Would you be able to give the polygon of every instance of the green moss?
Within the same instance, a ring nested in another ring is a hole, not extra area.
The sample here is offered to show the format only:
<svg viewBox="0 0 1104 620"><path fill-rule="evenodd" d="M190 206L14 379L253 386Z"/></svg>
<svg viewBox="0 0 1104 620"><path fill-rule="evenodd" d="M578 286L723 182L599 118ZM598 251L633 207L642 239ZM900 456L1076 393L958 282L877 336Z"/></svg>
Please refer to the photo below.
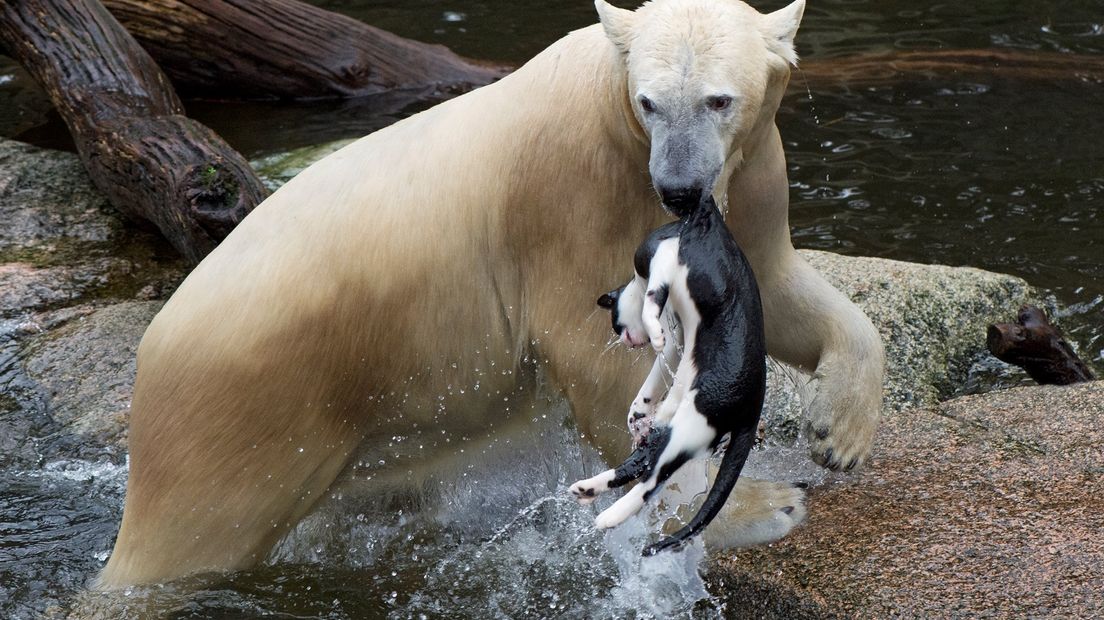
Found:
<svg viewBox="0 0 1104 620"><path fill-rule="evenodd" d="M1002 451L1011 454L1021 456L1045 456L1047 453L1038 441L1031 439L1024 439L1013 436L1009 434L1005 434L1004 439L1000 447Z"/></svg>
<svg viewBox="0 0 1104 620"><path fill-rule="evenodd" d="M6 248L0 251L0 263L19 263L29 265L37 269L73 268L71 282L65 285L72 292L64 302L36 307L35 310L50 310L103 300L120 300L133 299L141 289L152 283L162 295L168 295L188 270L187 264L167 242L154 233L137 229L132 229L108 241L94 242L76 238L60 237L40 246ZM9 309L0 308L0 316L4 316Z"/></svg>
<svg viewBox="0 0 1104 620"><path fill-rule="evenodd" d="M217 168L213 165L208 165L208 167L202 171L201 181L205 187L212 188L218 180L219 172Z"/></svg>
<svg viewBox="0 0 1104 620"><path fill-rule="evenodd" d="M0 412L9 413L19 411L21 407L18 400L9 394L0 391Z"/></svg>

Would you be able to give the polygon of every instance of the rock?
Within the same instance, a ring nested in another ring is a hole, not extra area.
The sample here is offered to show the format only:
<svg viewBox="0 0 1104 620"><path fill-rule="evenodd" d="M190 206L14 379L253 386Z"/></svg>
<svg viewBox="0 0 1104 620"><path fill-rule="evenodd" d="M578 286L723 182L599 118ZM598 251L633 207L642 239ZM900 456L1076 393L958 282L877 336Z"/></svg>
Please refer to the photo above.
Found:
<svg viewBox="0 0 1104 620"><path fill-rule="evenodd" d="M135 358L138 345L147 326L163 304L159 301L140 301L110 305L69 321L59 328L27 340L20 355L27 376L37 384L46 398L47 409L53 420L69 433L81 436L98 445L106 445L125 449L127 420L136 371Z"/></svg>
<svg viewBox="0 0 1104 620"><path fill-rule="evenodd" d="M125 416L134 374L134 350L158 303L130 301L136 299L164 299L185 276L187 266L162 239L125 221L92 186L77 156L0 139L0 284L0 465L29 465L48 457L108 452L122 456L125 448Z"/></svg>
<svg viewBox="0 0 1104 620"><path fill-rule="evenodd" d="M251 164L269 190L274 191L309 166L327 156L357 140L345 139L302 148L283 153L272 154L253 160Z"/></svg>
<svg viewBox="0 0 1104 620"><path fill-rule="evenodd" d="M169 295L186 273L186 265L163 240L126 222L93 187L76 155L42 149L0 138L0 222L5 223L0 228L0 319L101 300L126 300L145 289L158 296Z"/></svg>
<svg viewBox="0 0 1104 620"><path fill-rule="evenodd" d="M0 465L28 467L51 459L80 457L96 460L106 457L119 462L125 455L129 406L133 391L136 349L145 330L163 301L132 301L100 307L90 304L41 313L14 320L0 321Z"/></svg>
<svg viewBox="0 0 1104 620"><path fill-rule="evenodd" d="M969 372L979 361L991 359L985 344L987 325L999 320L1025 303L1037 303L1037 295L1025 281L1016 277L972 268L917 264L877 258L850 257L819 251L801 250L802 256L867 314L882 336L887 358L884 411L890 413L916 406L929 406L960 392L968 381ZM802 428L802 401L807 402L815 392L815 383L807 386L808 376L773 363L770 368L767 402L763 417L771 439L786 441L794 438Z"/></svg>
<svg viewBox="0 0 1104 620"><path fill-rule="evenodd" d="M850 476L836 475L809 493L809 521L788 537L769 547L737 551L715 563L712 577L736 609L759 608L757 617L1068 618L1104 617L1104 505L1104 426L1104 381L1065 387L1035 386L964 397L887 420L880 429L872 461L862 471Z"/></svg>
<svg viewBox="0 0 1104 620"><path fill-rule="evenodd" d="M5 224L0 230L0 256L44 254L58 249L67 241L101 243L120 235L124 225L120 217L115 215L107 201L92 185L75 154L47 150L0 138L0 216Z"/></svg>

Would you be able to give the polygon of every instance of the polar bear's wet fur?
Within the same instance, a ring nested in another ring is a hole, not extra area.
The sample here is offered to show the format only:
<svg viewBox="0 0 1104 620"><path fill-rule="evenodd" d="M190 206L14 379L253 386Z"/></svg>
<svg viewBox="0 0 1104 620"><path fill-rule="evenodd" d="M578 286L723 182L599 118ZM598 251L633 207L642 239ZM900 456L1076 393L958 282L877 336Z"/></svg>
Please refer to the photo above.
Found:
<svg viewBox="0 0 1104 620"><path fill-rule="evenodd" d="M761 290L770 355L820 376L819 391L808 409L813 460L834 468L856 466L868 453L881 403L883 355L878 335L864 314L794 253L787 227L788 186L783 150L773 118L787 83L803 0L765 16L736 0L657 0L631 13L597 2L602 23L567 35L508 77L376 132L316 163L273 194L193 271L151 323L140 346L130 434L130 474L121 530L98 585L107 588L162 581L200 571L240 569L255 564L329 490L354 457L388 462L388 438L430 428L456 437L527 432L524 416L504 417L499 392L511 389L515 372L487 373L480 369L517 369L526 356L543 360L547 374L571 401L576 424L583 437L615 463L629 447L619 414L649 370L629 352L602 352L608 318L593 312L592 294L623 276L623 260L646 233L666 220L655 194L701 184L728 208L727 222L751 262ZM789 485L742 479L705 538L716 548L763 542L785 535L801 518L800 493ZM415 485L464 447L459 439L377 472L378 483ZM658 109L694 109L728 96L729 114L714 124L646 118L642 94ZM473 384L478 376L482 390L461 395L447 386Z"/></svg>

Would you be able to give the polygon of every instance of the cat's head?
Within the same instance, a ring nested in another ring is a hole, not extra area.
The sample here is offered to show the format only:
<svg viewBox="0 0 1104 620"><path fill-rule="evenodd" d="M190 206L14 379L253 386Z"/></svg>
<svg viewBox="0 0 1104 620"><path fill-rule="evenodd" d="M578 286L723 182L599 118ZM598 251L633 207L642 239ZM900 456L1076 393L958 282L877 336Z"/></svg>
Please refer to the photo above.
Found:
<svg viewBox="0 0 1104 620"><path fill-rule="evenodd" d="M637 277L627 284L602 295L596 302L599 306L610 311L612 327L614 331L627 346L634 347L642 346L649 342L642 320L645 284L641 278Z"/></svg>

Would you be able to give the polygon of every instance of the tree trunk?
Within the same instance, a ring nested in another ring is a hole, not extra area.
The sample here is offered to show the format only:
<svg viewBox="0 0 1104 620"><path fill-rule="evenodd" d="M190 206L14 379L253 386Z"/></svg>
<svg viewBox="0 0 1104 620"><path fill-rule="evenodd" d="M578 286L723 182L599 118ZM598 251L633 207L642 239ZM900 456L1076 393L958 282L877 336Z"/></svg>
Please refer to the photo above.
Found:
<svg viewBox="0 0 1104 620"><path fill-rule="evenodd" d="M120 210L132 218L151 221L182 254L198 263L267 193L247 162L210 129L184 116L182 106L168 81L150 57L97 0L0 0L0 44L29 72L49 96L69 128L83 162L97 188Z"/></svg>
<svg viewBox="0 0 1104 620"><path fill-rule="evenodd" d="M1050 324L1046 315L1040 308L1025 306L1020 309L1016 323L1006 323L990 325L987 332L987 347L998 359L1022 367L1037 383L1063 385L1094 380L1093 376L1086 364L1076 355L1059 330Z"/></svg>
<svg viewBox="0 0 1104 620"><path fill-rule="evenodd" d="M104 4L161 66L182 92L214 97L281 98L351 97L398 89L452 93L484 84L505 74L502 68L476 65L443 47L409 40L349 18L294 0L104 0Z"/></svg>
<svg viewBox="0 0 1104 620"><path fill-rule="evenodd" d="M947 78L965 79L971 76L982 76L986 79L1001 78L1020 80L1074 80L1092 83L1104 81L1104 57L1087 55L1034 51L979 49L959 50L928 50L898 51L809 60L800 63L791 80L791 87L796 89L834 87L845 84L854 87L900 83L902 79Z"/></svg>

